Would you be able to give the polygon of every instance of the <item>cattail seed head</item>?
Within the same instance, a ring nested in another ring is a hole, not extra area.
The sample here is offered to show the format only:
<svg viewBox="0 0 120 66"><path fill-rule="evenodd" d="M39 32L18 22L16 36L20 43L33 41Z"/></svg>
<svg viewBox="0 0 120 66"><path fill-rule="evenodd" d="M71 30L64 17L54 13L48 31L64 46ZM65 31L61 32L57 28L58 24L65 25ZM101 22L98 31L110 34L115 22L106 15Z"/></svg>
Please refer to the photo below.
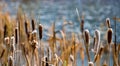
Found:
<svg viewBox="0 0 120 66"><path fill-rule="evenodd" d="M18 28L15 28L15 44L19 43L18 42Z"/></svg>
<svg viewBox="0 0 120 66"><path fill-rule="evenodd" d="M90 37L88 29L87 28L84 32L85 43L88 44L90 43L89 37L90 39Z"/></svg>
<svg viewBox="0 0 120 66"><path fill-rule="evenodd" d="M110 23L110 19L108 17L106 20L106 23L109 29L111 27Z"/></svg>
<svg viewBox="0 0 120 66"><path fill-rule="evenodd" d="M28 36L28 24L25 20L25 25L24 23L25 27L25 31Z"/></svg>
<svg viewBox="0 0 120 66"><path fill-rule="evenodd" d="M81 29L80 27L82 34L84 30L84 20L82 18L80 25Z"/></svg>
<svg viewBox="0 0 120 66"><path fill-rule="evenodd" d="M88 62L88 66L94 66L93 62Z"/></svg>
<svg viewBox="0 0 120 66"><path fill-rule="evenodd" d="M33 19L32 18L31 24L32 22L32 31L35 30L35 23Z"/></svg>
<svg viewBox="0 0 120 66"><path fill-rule="evenodd" d="M4 38L7 37L7 25L5 23L4 28Z"/></svg>
<svg viewBox="0 0 120 66"><path fill-rule="evenodd" d="M41 41L42 37L42 26L43 25L39 24L39 38Z"/></svg>
<svg viewBox="0 0 120 66"><path fill-rule="evenodd" d="M107 39L109 45L112 41L112 32L113 34L112 28L109 28L107 32Z"/></svg>

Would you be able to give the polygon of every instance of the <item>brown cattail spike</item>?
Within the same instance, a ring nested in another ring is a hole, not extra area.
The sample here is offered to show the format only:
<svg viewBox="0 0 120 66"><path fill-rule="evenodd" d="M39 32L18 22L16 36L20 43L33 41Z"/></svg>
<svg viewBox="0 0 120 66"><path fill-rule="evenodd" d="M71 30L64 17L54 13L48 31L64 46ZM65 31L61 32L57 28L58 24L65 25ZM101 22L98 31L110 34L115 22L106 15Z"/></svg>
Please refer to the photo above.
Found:
<svg viewBox="0 0 120 66"><path fill-rule="evenodd" d="M18 28L15 28L15 44L19 43L18 42Z"/></svg>
<svg viewBox="0 0 120 66"><path fill-rule="evenodd" d="M25 27L25 31L28 36L28 24L25 20L25 25L24 23Z"/></svg>
<svg viewBox="0 0 120 66"><path fill-rule="evenodd" d="M33 19L32 19L31 23L32 21L32 31L35 30L35 23Z"/></svg>
<svg viewBox="0 0 120 66"><path fill-rule="evenodd" d="M84 20L82 19L80 24L81 30L82 34L84 30Z"/></svg>
<svg viewBox="0 0 120 66"><path fill-rule="evenodd" d="M109 28L107 32L107 39L109 45L112 41L112 32L113 34L112 28Z"/></svg>
<svg viewBox="0 0 120 66"><path fill-rule="evenodd" d="M89 37L89 31L87 30L86 29L84 33L85 43L88 44L89 44L90 40L89 39L90 35Z"/></svg>
<svg viewBox="0 0 120 66"><path fill-rule="evenodd" d="M39 38L41 41L42 37L42 26L43 25L39 24Z"/></svg>
<svg viewBox="0 0 120 66"><path fill-rule="evenodd" d="M106 21L108 28L110 28L111 27L110 20L111 19L107 18Z"/></svg>
<svg viewBox="0 0 120 66"><path fill-rule="evenodd" d="M4 28L4 38L7 37L7 25L5 23Z"/></svg>

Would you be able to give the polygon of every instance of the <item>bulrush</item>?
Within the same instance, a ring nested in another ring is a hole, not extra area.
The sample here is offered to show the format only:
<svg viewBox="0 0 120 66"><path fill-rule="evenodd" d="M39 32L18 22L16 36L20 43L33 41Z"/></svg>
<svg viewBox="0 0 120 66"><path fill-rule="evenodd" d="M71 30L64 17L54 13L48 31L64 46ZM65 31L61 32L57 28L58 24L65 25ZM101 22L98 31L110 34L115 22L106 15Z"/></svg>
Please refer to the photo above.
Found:
<svg viewBox="0 0 120 66"><path fill-rule="evenodd" d="M88 62L88 66L94 66L93 62Z"/></svg>
<svg viewBox="0 0 120 66"><path fill-rule="evenodd" d="M81 32L83 33L84 29L84 20L82 18L80 25Z"/></svg>
<svg viewBox="0 0 120 66"><path fill-rule="evenodd" d="M42 26L43 25L39 24L39 38L41 41L42 37Z"/></svg>
<svg viewBox="0 0 120 66"><path fill-rule="evenodd" d="M35 30L35 22L32 18L31 25L32 23L32 31Z"/></svg>
<svg viewBox="0 0 120 66"><path fill-rule="evenodd" d="M110 28L111 27L110 20L108 17L106 20L107 27Z"/></svg>
<svg viewBox="0 0 120 66"><path fill-rule="evenodd" d="M88 29L87 28L84 32L84 40L86 51L88 59L89 63L90 62L90 58L88 46L89 46L90 40L89 39L90 37Z"/></svg>

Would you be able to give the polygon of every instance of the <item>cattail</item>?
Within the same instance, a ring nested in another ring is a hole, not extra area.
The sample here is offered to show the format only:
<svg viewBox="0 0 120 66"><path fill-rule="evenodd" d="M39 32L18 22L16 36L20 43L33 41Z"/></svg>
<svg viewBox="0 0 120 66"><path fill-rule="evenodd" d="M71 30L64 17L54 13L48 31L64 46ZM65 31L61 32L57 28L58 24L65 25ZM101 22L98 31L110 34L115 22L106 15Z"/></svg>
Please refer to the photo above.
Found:
<svg viewBox="0 0 120 66"><path fill-rule="evenodd" d="M31 24L32 22L32 31L35 30L35 23L33 19L32 18Z"/></svg>
<svg viewBox="0 0 120 66"><path fill-rule="evenodd" d="M99 30L95 30L96 42L97 46L96 44L97 52L97 54L99 49L100 43L100 31Z"/></svg>
<svg viewBox="0 0 120 66"><path fill-rule="evenodd" d="M84 20L82 19L80 24L81 30L82 34L84 30Z"/></svg>
<svg viewBox="0 0 120 66"><path fill-rule="evenodd" d="M39 38L41 41L42 37L42 26L43 25L39 24Z"/></svg>
<svg viewBox="0 0 120 66"><path fill-rule="evenodd" d="M108 17L106 20L106 23L109 29L111 27L110 20Z"/></svg>
<svg viewBox="0 0 120 66"><path fill-rule="evenodd" d="M88 47L90 42L89 37L90 39L89 31L86 29L84 32L84 40L86 51L88 59L89 62L90 60L89 50Z"/></svg>
<svg viewBox="0 0 120 66"><path fill-rule="evenodd" d="M15 44L19 43L18 42L18 28L15 28Z"/></svg>
<svg viewBox="0 0 120 66"><path fill-rule="evenodd" d="M25 27L25 31L28 37L28 24L25 20L25 25L24 23Z"/></svg>
<svg viewBox="0 0 120 66"><path fill-rule="evenodd" d="M84 32L85 43L88 44L90 43L89 37L90 39L89 31L86 29Z"/></svg>
<svg viewBox="0 0 120 66"><path fill-rule="evenodd" d="M109 28L107 32L107 41L109 45L112 41L112 32L113 34L112 28Z"/></svg>
<svg viewBox="0 0 120 66"><path fill-rule="evenodd" d="M5 23L4 28L4 38L7 37L7 25Z"/></svg>
<svg viewBox="0 0 120 66"><path fill-rule="evenodd" d="M108 28L107 35L107 40L109 47L109 51L110 49L111 51L110 45L112 41L112 28ZM110 51L109 52L109 60L110 58ZM109 64L110 66L110 61Z"/></svg>
<svg viewBox="0 0 120 66"><path fill-rule="evenodd" d="M94 66L93 62L88 62L88 66Z"/></svg>
<svg viewBox="0 0 120 66"><path fill-rule="evenodd" d="M8 66L13 66L14 61L13 63L13 57L11 56L9 56L8 61Z"/></svg>

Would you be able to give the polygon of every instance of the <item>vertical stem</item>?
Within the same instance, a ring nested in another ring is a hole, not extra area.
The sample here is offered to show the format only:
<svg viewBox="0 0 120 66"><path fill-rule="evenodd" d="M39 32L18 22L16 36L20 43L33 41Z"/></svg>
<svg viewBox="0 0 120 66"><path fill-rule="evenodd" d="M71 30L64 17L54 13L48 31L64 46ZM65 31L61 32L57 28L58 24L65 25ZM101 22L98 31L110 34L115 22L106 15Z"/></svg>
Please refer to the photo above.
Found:
<svg viewBox="0 0 120 66"><path fill-rule="evenodd" d="M109 43L109 66L110 66L111 60L110 62L111 59L110 58L111 54L110 50L111 52L111 48Z"/></svg>

